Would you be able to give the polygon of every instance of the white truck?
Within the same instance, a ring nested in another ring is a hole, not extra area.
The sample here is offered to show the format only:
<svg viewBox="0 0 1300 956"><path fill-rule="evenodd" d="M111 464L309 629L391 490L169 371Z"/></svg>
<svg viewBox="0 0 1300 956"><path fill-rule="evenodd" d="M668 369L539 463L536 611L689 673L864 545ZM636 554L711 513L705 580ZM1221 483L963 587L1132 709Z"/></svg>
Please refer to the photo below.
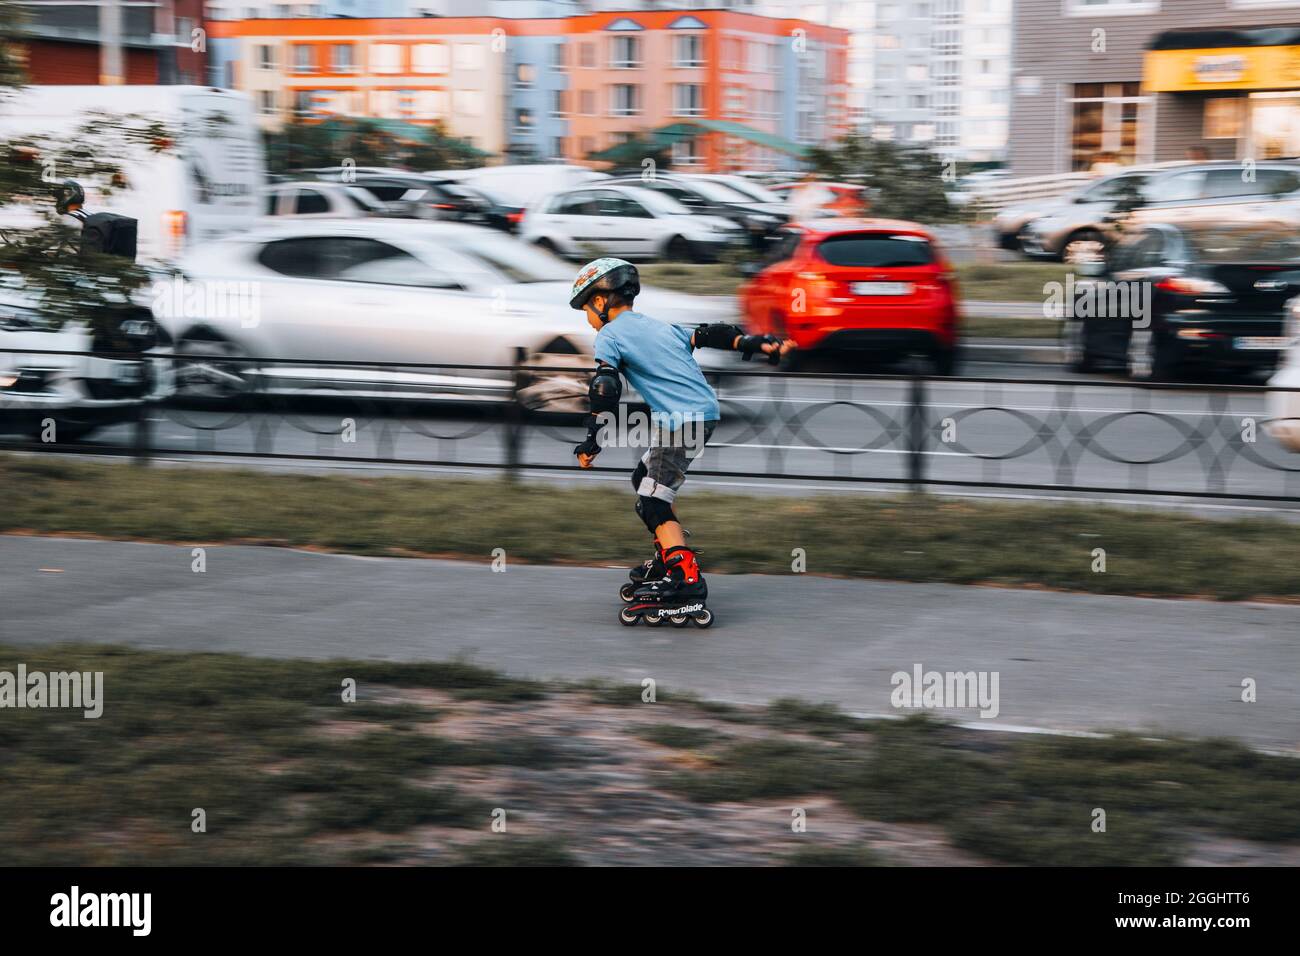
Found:
<svg viewBox="0 0 1300 956"><path fill-rule="evenodd" d="M160 153L143 147L118 159L126 183L105 194L96 182L83 180L87 212L113 212L138 220L137 260L148 268L162 270L188 246L253 226L258 218L266 172L250 99L242 93L199 86L28 86L0 103L0 143L19 138L67 138L98 111L162 122L175 141ZM20 434L46 441L76 441L95 428L135 418L142 403L167 397L174 388L170 362L151 358L143 362L107 356L52 354L60 352L111 352L117 337L93 334L83 322L64 323L45 313L38 298L10 273L0 283L0 434ZM0 206L0 231L37 224L29 206ZM151 321L148 290L113 325ZM64 179L57 156L40 156L41 163L52 160L52 179ZM0 244L0 275L5 252Z"/></svg>

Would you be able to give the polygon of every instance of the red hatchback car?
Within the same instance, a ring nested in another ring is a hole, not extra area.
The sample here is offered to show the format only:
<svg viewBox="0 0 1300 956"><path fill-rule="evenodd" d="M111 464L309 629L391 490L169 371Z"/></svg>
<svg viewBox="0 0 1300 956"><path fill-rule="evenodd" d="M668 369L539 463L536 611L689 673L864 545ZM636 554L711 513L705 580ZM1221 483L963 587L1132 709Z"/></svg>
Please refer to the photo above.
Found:
<svg viewBox="0 0 1300 956"><path fill-rule="evenodd" d="M955 276L930 233L916 223L879 219L824 219L789 224L774 234L768 255L759 266L761 270L739 291L743 322L750 333L771 333L792 338L802 350L852 350L890 356L919 353L931 358L936 374L953 375L957 371L959 319Z"/></svg>

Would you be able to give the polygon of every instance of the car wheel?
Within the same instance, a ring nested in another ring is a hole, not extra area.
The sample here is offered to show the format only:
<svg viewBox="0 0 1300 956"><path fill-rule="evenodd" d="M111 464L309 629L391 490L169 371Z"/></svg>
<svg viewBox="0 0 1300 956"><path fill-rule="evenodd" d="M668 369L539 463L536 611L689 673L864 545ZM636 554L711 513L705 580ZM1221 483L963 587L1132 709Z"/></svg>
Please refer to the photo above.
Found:
<svg viewBox="0 0 1300 956"><path fill-rule="evenodd" d="M176 394L178 398L222 404L234 402L252 392L251 382L255 367L245 360L249 357L243 348L214 333L203 333L182 338L175 347L177 353L187 357L176 359Z"/></svg>
<svg viewBox="0 0 1300 956"><path fill-rule="evenodd" d="M560 259L564 258L554 243L550 239L544 238L540 238L533 244L538 248Z"/></svg>
<svg viewBox="0 0 1300 956"><path fill-rule="evenodd" d="M1063 262L1072 265L1076 265L1100 261L1104 258L1105 244L1103 236L1095 230L1080 230L1069 237L1063 246L1061 256Z"/></svg>
<svg viewBox="0 0 1300 956"><path fill-rule="evenodd" d="M665 248L665 259L674 262L693 262L695 258L689 242L683 236L675 236L670 239Z"/></svg>
<svg viewBox="0 0 1300 956"><path fill-rule="evenodd" d="M1096 358L1089 349L1087 344L1086 329L1083 321L1067 319L1063 321L1063 327L1061 333L1061 346L1065 364L1071 371L1083 373L1095 371L1097 367Z"/></svg>
<svg viewBox="0 0 1300 956"><path fill-rule="evenodd" d="M959 347L954 346L950 348L938 348L931 353L931 364L934 375L941 377L951 377L958 374L960 363Z"/></svg>

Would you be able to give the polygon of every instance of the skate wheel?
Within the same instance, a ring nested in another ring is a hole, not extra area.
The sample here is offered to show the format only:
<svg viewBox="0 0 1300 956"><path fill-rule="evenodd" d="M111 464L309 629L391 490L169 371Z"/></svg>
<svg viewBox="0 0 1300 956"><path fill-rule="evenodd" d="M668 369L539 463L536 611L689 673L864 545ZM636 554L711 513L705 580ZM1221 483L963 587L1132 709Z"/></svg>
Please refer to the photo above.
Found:
<svg viewBox="0 0 1300 956"><path fill-rule="evenodd" d="M630 602L634 600L637 585L629 582L623 585L620 589L620 598L625 602Z"/></svg>
<svg viewBox="0 0 1300 956"><path fill-rule="evenodd" d="M714 616L711 611L706 608L693 617L694 622L698 627L707 628L711 626L714 620Z"/></svg>
<svg viewBox="0 0 1300 956"><path fill-rule="evenodd" d="M655 611L647 612L644 616L645 623L649 626L656 627L661 625L663 621L663 616L661 612Z"/></svg>
<svg viewBox="0 0 1300 956"><path fill-rule="evenodd" d="M669 621L676 627L682 627L686 625L687 621L687 615L683 614L677 615L669 615Z"/></svg>
<svg viewBox="0 0 1300 956"><path fill-rule="evenodd" d="M619 621L625 626L634 626L639 619L640 615L629 611L629 609L625 607L620 609L619 614Z"/></svg>

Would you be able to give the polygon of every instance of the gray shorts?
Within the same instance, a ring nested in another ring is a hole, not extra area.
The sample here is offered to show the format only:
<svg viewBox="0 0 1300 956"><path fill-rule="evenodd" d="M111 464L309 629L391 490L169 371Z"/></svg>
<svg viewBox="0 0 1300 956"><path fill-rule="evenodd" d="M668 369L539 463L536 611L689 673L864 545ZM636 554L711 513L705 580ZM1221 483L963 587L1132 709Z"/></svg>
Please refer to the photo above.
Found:
<svg viewBox="0 0 1300 956"><path fill-rule="evenodd" d="M656 431L651 446L640 459L646 473L637 487L637 495L658 498L671 504L685 480L687 470L694 459L703 451L717 424L716 420L699 422L686 422L680 428L670 431Z"/></svg>

